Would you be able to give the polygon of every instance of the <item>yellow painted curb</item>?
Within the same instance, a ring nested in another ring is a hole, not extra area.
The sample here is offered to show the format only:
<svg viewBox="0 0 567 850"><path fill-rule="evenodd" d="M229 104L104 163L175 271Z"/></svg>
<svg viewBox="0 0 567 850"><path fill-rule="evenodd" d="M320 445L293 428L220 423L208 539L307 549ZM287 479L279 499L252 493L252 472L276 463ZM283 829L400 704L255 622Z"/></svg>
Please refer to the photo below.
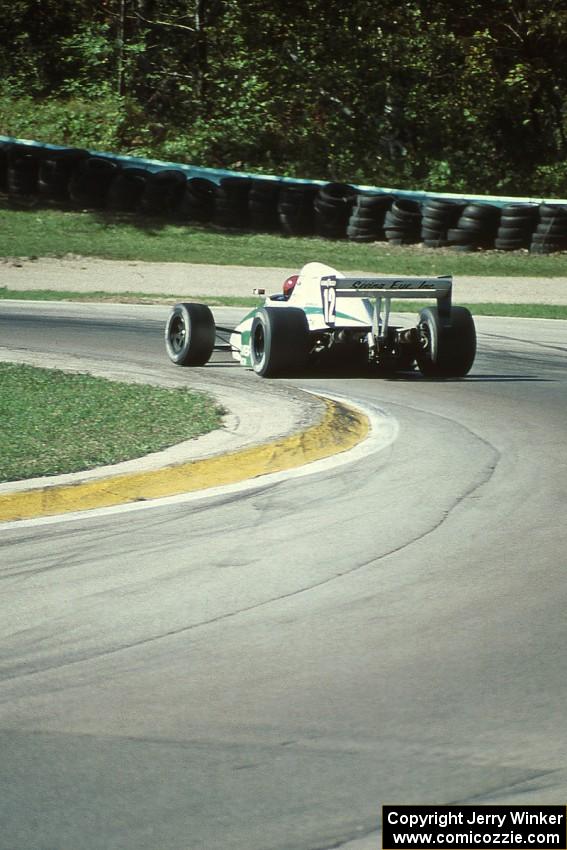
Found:
<svg viewBox="0 0 567 850"><path fill-rule="evenodd" d="M323 398L326 409L320 422L300 433L263 445L204 459L192 461L147 472L117 475L98 480L66 485L49 485L36 489L0 495L0 521L9 521L49 516L171 496L242 481L247 479L296 467L348 450L363 440L370 430L370 423L365 415L344 404Z"/></svg>

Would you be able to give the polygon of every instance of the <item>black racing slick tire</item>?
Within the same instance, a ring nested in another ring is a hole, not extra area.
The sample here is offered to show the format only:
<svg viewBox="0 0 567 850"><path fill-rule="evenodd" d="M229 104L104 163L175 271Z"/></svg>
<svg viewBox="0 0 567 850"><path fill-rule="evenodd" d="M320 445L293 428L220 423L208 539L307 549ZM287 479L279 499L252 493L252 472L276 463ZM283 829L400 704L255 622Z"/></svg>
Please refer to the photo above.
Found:
<svg viewBox="0 0 567 850"><path fill-rule="evenodd" d="M255 373L263 377L271 377L300 371L305 365L308 353L309 337L307 319L302 309L288 307L277 308L265 307L258 310L252 324L250 339L250 347L252 367Z"/></svg>
<svg viewBox="0 0 567 850"><path fill-rule="evenodd" d="M476 354L476 334L474 322L470 311L463 307L453 307L448 318L440 316L437 307L429 307L421 310L418 327L420 343L416 357L418 366L422 374L427 377L463 377L471 370Z"/></svg>
<svg viewBox="0 0 567 850"><path fill-rule="evenodd" d="M184 366L201 366L208 362L213 351L216 336L214 319L210 308L206 305L195 303L179 303L174 306L165 326L165 342L168 355L171 361L177 365Z"/></svg>

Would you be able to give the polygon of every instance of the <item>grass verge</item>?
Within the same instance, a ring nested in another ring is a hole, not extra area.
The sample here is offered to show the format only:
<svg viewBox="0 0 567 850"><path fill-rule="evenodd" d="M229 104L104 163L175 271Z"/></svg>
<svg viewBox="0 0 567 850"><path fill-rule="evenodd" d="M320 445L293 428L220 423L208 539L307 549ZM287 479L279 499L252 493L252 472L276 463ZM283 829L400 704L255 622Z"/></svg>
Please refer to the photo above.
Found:
<svg viewBox="0 0 567 850"><path fill-rule="evenodd" d="M159 296L136 292L112 293L102 291L84 292L43 290L15 290L0 286L0 300L30 300L149 304L171 304L187 300L187 296L171 294ZM494 303L463 304L475 315L532 318L567 319L567 305ZM252 307L262 304L263 298L258 297L215 296L198 295L194 297L212 307L219 306ZM392 309L398 312L418 312L425 306L425 302L393 300Z"/></svg>
<svg viewBox="0 0 567 850"><path fill-rule="evenodd" d="M142 456L205 433L219 427L223 411L206 395L182 389L168 389L142 385L121 383L84 374L71 374L61 371L0 362L0 481L5 482L61 473L75 472Z"/></svg>
<svg viewBox="0 0 567 850"><path fill-rule="evenodd" d="M16 290L5 287L0 287L0 300L63 301L109 303L156 304L172 304L181 301L196 300L207 304L212 307L219 306L252 307L263 303L263 298L252 296L193 296L169 294L158 295L139 292L132 292L114 293L103 291L80 292L57 290Z"/></svg>
<svg viewBox="0 0 567 850"><path fill-rule="evenodd" d="M528 318L567 319L567 305L497 303L463 303L459 302L459 306L467 307L474 316L496 316L514 318ZM394 301L391 308L399 312L418 312L425 306L424 302L400 301Z"/></svg>
<svg viewBox="0 0 567 850"><path fill-rule="evenodd" d="M303 238L279 235L217 230L201 226L171 223L165 220L35 207L16 210L5 203L0 208L0 257L64 256L72 254L110 259L266 267L271 266L296 269L317 258L336 268L389 274L505 276L556 277L565 275L565 254L533 255L525 251L509 252L487 251L460 253L448 248L429 249L420 245L397 247L384 243L358 244L342 240L333 241L315 237Z"/></svg>

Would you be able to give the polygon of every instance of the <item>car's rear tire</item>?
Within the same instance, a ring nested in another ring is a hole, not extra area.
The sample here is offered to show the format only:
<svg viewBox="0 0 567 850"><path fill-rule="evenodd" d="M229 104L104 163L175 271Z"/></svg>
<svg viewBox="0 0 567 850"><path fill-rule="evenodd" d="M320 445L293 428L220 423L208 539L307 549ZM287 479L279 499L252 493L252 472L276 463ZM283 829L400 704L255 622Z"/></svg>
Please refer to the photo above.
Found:
<svg viewBox="0 0 567 850"><path fill-rule="evenodd" d="M305 365L308 353L309 337L307 320L304 311L298 308L286 307L285 308L263 307L257 313L252 324L250 339L251 362L254 372L263 377L272 377L301 370Z"/></svg>
<svg viewBox="0 0 567 850"><path fill-rule="evenodd" d="M179 303L174 306L165 326L165 342L168 355L171 361L177 365L184 366L202 366L209 360L213 350L216 336L214 319L210 308L206 305L195 303Z"/></svg>
<svg viewBox="0 0 567 850"><path fill-rule="evenodd" d="M423 375L429 377L463 377L471 370L476 354L476 334L474 322L470 311L463 307L452 307L449 319L441 318L437 307L428 307L421 311L418 325L420 344L416 357L418 366Z"/></svg>

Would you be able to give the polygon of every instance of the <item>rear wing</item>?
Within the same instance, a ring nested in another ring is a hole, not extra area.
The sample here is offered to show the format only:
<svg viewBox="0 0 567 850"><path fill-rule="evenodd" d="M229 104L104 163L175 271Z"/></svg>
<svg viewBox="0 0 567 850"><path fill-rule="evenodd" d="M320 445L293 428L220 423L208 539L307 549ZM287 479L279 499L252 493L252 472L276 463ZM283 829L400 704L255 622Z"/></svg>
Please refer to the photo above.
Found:
<svg viewBox="0 0 567 850"><path fill-rule="evenodd" d="M324 318L328 326L334 326L336 319L336 298L353 297L373 299L373 330L376 336L386 332L388 325L391 299L417 299L421 298L436 299L439 315L447 320L451 315L452 276L429 277L355 278L344 278L334 275L322 276L320 281ZM384 316L382 316L382 303L384 299Z"/></svg>
<svg viewBox="0 0 567 850"><path fill-rule="evenodd" d="M358 297L407 298L434 298L438 300L451 299L452 283L452 276L447 276L427 278L420 277L370 278L338 278L334 276L321 278L322 282L334 280L337 294L343 297Z"/></svg>

